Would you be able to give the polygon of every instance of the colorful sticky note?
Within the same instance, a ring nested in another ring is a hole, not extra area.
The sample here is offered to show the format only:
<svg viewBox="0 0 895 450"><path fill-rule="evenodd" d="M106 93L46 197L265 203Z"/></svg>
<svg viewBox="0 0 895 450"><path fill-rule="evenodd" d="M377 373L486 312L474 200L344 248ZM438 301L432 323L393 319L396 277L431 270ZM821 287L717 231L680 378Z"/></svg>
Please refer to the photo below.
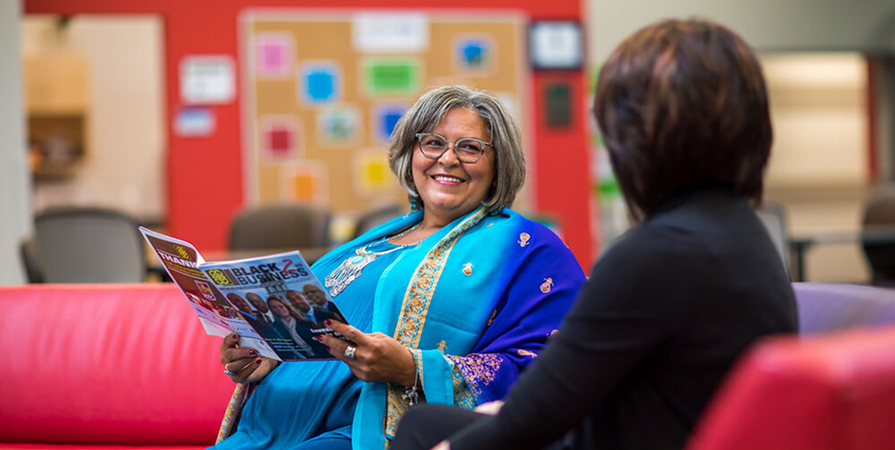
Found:
<svg viewBox="0 0 895 450"><path fill-rule="evenodd" d="M326 168L318 161L306 160L293 164L286 165L281 167L281 186L283 199L303 202L318 203L326 201Z"/></svg>
<svg viewBox="0 0 895 450"><path fill-rule="evenodd" d="M274 78L287 77L292 72L293 60L293 47L292 40L288 35L280 34L261 34L256 38L255 53L255 69L258 76L262 78Z"/></svg>
<svg viewBox="0 0 895 450"><path fill-rule="evenodd" d="M467 39L462 39L458 41L455 50L457 65L460 70L465 71L481 71L490 68L492 56L492 46L484 39L471 38Z"/></svg>
<svg viewBox="0 0 895 450"><path fill-rule="evenodd" d="M322 111L318 117L318 135L322 144L334 146L351 144L357 142L360 137L360 114L355 108L342 107L338 108L332 108Z"/></svg>
<svg viewBox="0 0 895 450"><path fill-rule="evenodd" d="M390 170L386 153L383 149L378 149L359 152L355 156L355 172L356 188L360 192L364 193L371 192L380 192L388 190L392 185L394 179L390 175Z"/></svg>
<svg viewBox="0 0 895 450"><path fill-rule="evenodd" d="M412 58L369 58L365 60L363 71L366 91L372 95L412 95L416 93L420 84L421 72L419 60Z"/></svg>
<svg viewBox="0 0 895 450"><path fill-rule="evenodd" d="M331 63L309 63L304 66L302 70L302 84L303 88L301 91L303 101L308 104L317 104L333 102L340 98L341 84L341 80L340 73L336 65Z"/></svg>
<svg viewBox="0 0 895 450"><path fill-rule="evenodd" d="M387 142L390 138L399 120L403 115L406 110L406 106L390 105L381 105L376 108L374 117L375 122L374 127L378 141L383 142Z"/></svg>
<svg viewBox="0 0 895 450"><path fill-rule="evenodd" d="M268 157L279 159L289 158L296 154L297 144L297 134L295 122L292 118L285 117L268 117L262 119L261 132L262 149L264 154Z"/></svg>

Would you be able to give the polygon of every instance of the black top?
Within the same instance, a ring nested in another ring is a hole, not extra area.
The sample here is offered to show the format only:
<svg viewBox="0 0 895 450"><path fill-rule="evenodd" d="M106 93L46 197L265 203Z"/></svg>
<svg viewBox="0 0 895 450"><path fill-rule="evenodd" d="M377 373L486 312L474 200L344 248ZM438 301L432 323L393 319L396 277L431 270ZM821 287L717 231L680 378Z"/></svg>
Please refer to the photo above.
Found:
<svg viewBox="0 0 895 450"><path fill-rule="evenodd" d="M683 448L697 419L738 356L760 336L797 331L797 310L790 282L777 252L759 218L754 213L745 199L723 189L701 189L676 197L620 239L599 260L558 332L509 394L500 415L470 425L450 438L452 450L504 448L524 449L539 448L562 437L575 427L577 448L650 450Z"/></svg>

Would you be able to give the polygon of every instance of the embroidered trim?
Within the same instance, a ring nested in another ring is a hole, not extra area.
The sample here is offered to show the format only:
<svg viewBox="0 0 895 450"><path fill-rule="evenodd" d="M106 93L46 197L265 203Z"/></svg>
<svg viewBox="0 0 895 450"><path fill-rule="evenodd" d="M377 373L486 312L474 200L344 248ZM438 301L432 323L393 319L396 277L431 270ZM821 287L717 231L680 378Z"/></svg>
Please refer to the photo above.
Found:
<svg viewBox="0 0 895 450"><path fill-rule="evenodd" d="M417 349L422 331L434 292L445 264L452 249L460 235L483 219L487 215L485 207L482 207L442 238L426 256L413 274L406 290L394 337L399 342L412 350ZM386 436L390 438L395 434L398 421L408 407L407 401L402 398L403 387L389 383L387 395L387 410L384 428ZM420 361L418 368L420 376L424 380Z"/></svg>
<svg viewBox="0 0 895 450"><path fill-rule="evenodd" d="M239 383L236 386L228 404L216 439L215 444L219 443L232 434L238 421L239 414L246 399L245 393L247 392L245 384Z"/></svg>

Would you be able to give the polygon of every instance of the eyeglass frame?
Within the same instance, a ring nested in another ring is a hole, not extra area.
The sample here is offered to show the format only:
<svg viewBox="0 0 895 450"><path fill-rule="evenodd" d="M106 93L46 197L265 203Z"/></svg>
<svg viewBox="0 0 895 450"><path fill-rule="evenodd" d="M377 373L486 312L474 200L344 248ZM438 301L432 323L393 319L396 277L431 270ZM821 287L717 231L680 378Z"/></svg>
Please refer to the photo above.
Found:
<svg viewBox="0 0 895 450"><path fill-rule="evenodd" d="M476 138L467 137L458 139L454 141L450 140L443 136L437 133L416 133L417 145L424 157L435 160L441 158L448 150L448 144L454 144L450 147L459 161L466 164L473 164L481 160L484 154L486 147L496 148L493 144L485 142ZM482 144L482 148L477 159L473 161L464 161L460 159L460 155L457 151L457 142L466 140L470 140ZM424 151L422 147L422 138L428 136L435 136L442 139L445 143L445 147L443 151L436 156L431 156Z"/></svg>

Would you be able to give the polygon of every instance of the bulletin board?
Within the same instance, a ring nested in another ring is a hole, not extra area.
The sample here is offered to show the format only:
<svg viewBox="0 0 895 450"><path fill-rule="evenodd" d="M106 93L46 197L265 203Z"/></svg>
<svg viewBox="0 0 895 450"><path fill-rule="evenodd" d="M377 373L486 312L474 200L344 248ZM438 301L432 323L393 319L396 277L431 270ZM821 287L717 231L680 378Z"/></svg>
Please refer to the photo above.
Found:
<svg viewBox="0 0 895 450"><path fill-rule="evenodd" d="M250 10L242 14L240 40L244 52L240 60L244 87L244 170L247 201L255 204L288 201L322 204L337 212L362 211L387 199L406 205L406 195L389 170L387 159L387 141L399 117L427 90L445 84L460 84L493 92L505 102L523 130L523 148L528 149L528 73L525 60L526 17L516 12L409 11L403 10L340 11L309 9ZM523 191L517 198L516 207L524 209L527 196Z"/></svg>

